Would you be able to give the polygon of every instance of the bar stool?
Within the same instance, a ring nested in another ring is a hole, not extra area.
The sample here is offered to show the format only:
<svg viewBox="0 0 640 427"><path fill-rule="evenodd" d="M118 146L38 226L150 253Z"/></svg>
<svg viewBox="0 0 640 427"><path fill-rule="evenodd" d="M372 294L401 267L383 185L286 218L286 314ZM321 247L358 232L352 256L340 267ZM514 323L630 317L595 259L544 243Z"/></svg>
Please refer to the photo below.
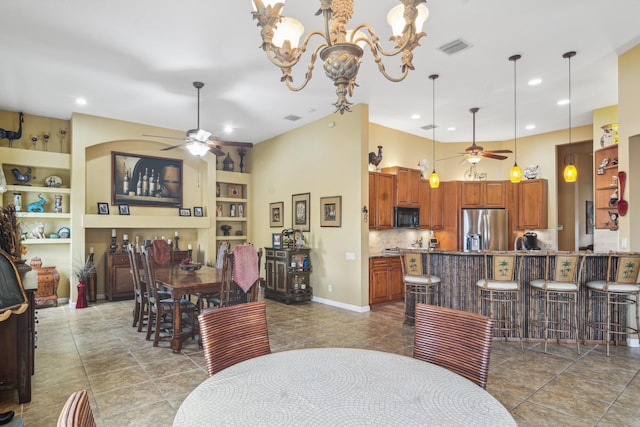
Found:
<svg viewBox="0 0 640 427"><path fill-rule="evenodd" d="M494 331L500 331L506 340L515 332L519 338L522 351L524 351L522 336L522 330L520 304L520 279L523 263L523 253L509 252L494 252L484 251L484 269L485 277L476 282L476 286L479 288L482 314L489 312L489 317L494 320Z"/></svg>
<svg viewBox="0 0 640 427"><path fill-rule="evenodd" d="M415 307L417 303L421 303L439 305L440 301L439 291L441 281L440 277L431 274L430 257L430 249L423 251L407 251L402 254L402 272L405 289L405 324L412 325L415 323Z"/></svg>
<svg viewBox="0 0 640 427"><path fill-rule="evenodd" d="M577 314L577 300L580 280L584 263L584 252L547 251L545 261L545 272L543 278L530 281L530 321L533 328L541 328L544 335L544 352L547 353L547 342L549 332L555 332L557 342L560 343L561 334L575 334L578 355L580 352L580 347Z"/></svg>
<svg viewBox="0 0 640 427"><path fill-rule="evenodd" d="M625 253L610 251L608 256L606 276L604 280L596 280L587 282L588 298L588 316L587 325L590 329L605 332L606 352L608 357L611 335L614 336L614 345L617 345L616 335L628 336L630 334L638 335L640 322L639 308L640 286L637 282L640 269L640 253ZM635 305L635 328L627 324L626 315L631 305ZM600 304L600 308L597 312L594 308L594 304ZM603 320L601 314L605 311Z"/></svg>

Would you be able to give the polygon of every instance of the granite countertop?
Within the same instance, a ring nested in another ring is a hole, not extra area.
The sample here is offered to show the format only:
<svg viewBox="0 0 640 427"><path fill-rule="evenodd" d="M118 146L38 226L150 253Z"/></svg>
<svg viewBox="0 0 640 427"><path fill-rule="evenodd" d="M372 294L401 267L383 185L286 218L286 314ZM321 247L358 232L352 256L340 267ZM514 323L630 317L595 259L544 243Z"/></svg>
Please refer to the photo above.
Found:
<svg viewBox="0 0 640 427"><path fill-rule="evenodd" d="M400 256L403 251L422 252L427 252L427 248L417 248L412 247L408 248L387 248L380 252L372 252L369 254L369 258L382 257L393 257ZM430 253L434 254L466 256L482 256L484 252L468 252L448 250L433 249ZM546 250L518 250L517 253L522 253L526 256L546 256ZM601 253L587 253L586 256L608 256L609 253L603 252Z"/></svg>

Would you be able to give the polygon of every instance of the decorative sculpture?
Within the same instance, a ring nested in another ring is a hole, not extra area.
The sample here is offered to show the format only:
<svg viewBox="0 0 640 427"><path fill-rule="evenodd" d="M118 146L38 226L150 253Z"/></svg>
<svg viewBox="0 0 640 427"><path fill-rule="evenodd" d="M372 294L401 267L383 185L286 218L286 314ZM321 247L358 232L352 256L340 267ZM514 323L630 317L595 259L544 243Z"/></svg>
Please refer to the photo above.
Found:
<svg viewBox="0 0 640 427"><path fill-rule="evenodd" d="M46 199L43 198L41 194L38 194L38 196L39 200L35 202L29 203L27 206L27 211L30 212L37 212L44 213L44 204L46 203Z"/></svg>
<svg viewBox="0 0 640 427"><path fill-rule="evenodd" d="M378 148L378 153L372 152L369 153L369 163L373 165L377 168L380 163L382 160L382 148L384 148L380 145L376 148Z"/></svg>
<svg viewBox="0 0 640 427"><path fill-rule="evenodd" d="M10 169L14 177L17 182L15 183L18 185L32 185L27 182L36 177L31 176L32 168L28 167L30 168L27 168L26 172L22 172L17 168Z"/></svg>
<svg viewBox="0 0 640 427"><path fill-rule="evenodd" d="M22 112L19 112L19 127L17 131L13 131L2 129L0 127L0 139L9 139L9 146L11 149L13 141L17 139L21 139L22 135L22 124L24 120L24 116Z"/></svg>

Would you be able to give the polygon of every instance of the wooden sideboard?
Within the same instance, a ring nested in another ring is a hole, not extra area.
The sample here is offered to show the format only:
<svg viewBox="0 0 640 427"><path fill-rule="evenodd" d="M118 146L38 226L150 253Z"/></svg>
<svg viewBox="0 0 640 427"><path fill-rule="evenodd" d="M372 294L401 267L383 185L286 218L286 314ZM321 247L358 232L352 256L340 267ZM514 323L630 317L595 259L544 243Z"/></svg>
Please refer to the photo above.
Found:
<svg viewBox="0 0 640 427"><path fill-rule="evenodd" d="M127 253L106 254L106 270L105 275L106 279L105 288L106 297L110 301L128 299L134 298L133 281L130 270L129 258ZM180 263L181 260L188 257L188 250L171 251L171 263L174 264ZM139 255L136 256L141 266L141 261Z"/></svg>
<svg viewBox="0 0 640 427"><path fill-rule="evenodd" d="M281 301L289 304L292 302L302 302L311 301L313 294L313 290L310 281L310 274L312 270L310 262L310 249L265 248L266 254L266 280L265 297Z"/></svg>

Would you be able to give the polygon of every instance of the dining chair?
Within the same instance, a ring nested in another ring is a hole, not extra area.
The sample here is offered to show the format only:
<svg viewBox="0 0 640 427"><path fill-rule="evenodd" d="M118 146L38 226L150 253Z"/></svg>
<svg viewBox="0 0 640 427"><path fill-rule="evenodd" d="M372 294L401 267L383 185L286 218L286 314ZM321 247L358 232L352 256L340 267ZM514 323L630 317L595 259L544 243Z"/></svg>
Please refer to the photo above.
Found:
<svg viewBox="0 0 640 427"><path fill-rule="evenodd" d="M474 313L426 304L418 303L416 309L413 357L443 367L464 377L486 390L491 349L494 319Z"/></svg>
<svg viewBox="0 0 640 427"><path fill-rule="evenodd" d="M405 291L405 324L413 325L415 322L415 306L419 303L426 303L438 305L440 297L439 292L441 280L440 277L431 274L431 259L430 261L431 249L424 251L407 251L402 254L402 274Z"/></svg>
<svg viewBox="0 0 640 427"><path fill-rule="evenodd" d="M237 245L232 251L225 253L224 262L222 272L222 284L220 296L220 306L224 307L249 302L254 302L258 300L259 288L260 282L259 271L262 254L262 249L256 251L252 244Z"/></svg>
<svg viewBox="0 0 640 427"><path fill-rule="evenodd" d="M57 427L95 427L96 424L90 404L87 392L86 390L80 390L71 394L71 395L67 400L59 416L57 423Z"/></svg>
<svg viewBox="0 0 640 427"><path fill-rule="evenodd" d="M146 284L141 280L140 271L134 244L128 244L127 249L130 265L130 270L132 277L134 293L134 306L132 327L137 327L139 332L141 332L145 323L145 319L148 313L148 302L146 288Z"/></svg>
<svg viewBox="0 0 640 427"><path fill-rule="evenodd" d="M587 282L588 297L587 328L603 332L606 345L606 355L609 356L609 348L612 335L615 346L618 341L615 336L621 336L625 337L631 334L639 335L640 321L640 286L637 282L640 269L640 253L610 251L608 256L606 274L604 278ZM626 313L635 305L635 327L628 325Z"/></svg>
<svg viewBox="0 0 640 427"><path fill-rule="evenodd" d="M6 252L0 249L0 322L8 319L11 314L21 314L25 312L29 306L29 302L25 293L18 269L11 256Z"/></svg>
<svg viewBox="0 0 640 427"><path fill-rule="evenodd" d="M584 252L556 251L546 251L544 276L530 281L530 313L529 317L531 337L531 330L536 328L542 331L544 343L544 350L546 354L549 333L554 333L559 344L562 337L566 339L573 334L576 340L577 351L580 355L580 336L578 322L578 294L584 262Z"/></svg>
<svg viewBox="0 0 640 427"><path fill-rule="evenodd" d="M159 292L154 272L154 262L148 248L141 246L141 251L145 273L145 278L148 294L148 325L146 339L149 341L153 332L154 337L153 346L157 346L161 338L169 339L173 338L171 334L166 334L163 338L160 334L161 330L170 331L173 327L173 319L169 320L168 318L173 315L174 303L173 299L169 298L163 299ZM186 334L194 336L195 330L194 316L197 309L196 305L185 299L179 301L181 314L187 314L190 319L189 325L190 331Z"/></svg>
<svg viewBox="0 0 640 427"><path fill-rule="evenodd" d="M199 324L204 353L208 373L210 377L225 368L246 360L271 353L266 318L266 305L264 301L258 301L215 309L204 310L199 316Z"/></svg>
<svg viewBox="0 0 640 427"><path fill-rule="evenodd" d="M500 332L506 340L514 333L518 336L522 350L524 351L520 301L520 276L523 264L523 253L509 252L484 251L484 278L477 280L476 285L479 290L481 303L481 313L486 314L494 320L494 332Z"/></svg>

